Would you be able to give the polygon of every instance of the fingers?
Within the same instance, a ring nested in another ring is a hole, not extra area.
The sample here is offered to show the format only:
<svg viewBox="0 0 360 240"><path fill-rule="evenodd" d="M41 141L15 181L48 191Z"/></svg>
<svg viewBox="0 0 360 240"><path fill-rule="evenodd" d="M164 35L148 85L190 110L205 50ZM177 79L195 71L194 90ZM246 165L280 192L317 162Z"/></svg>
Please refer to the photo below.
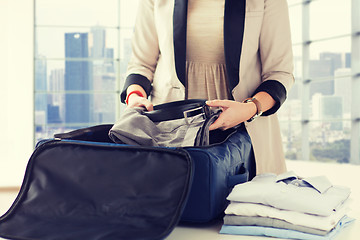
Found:
<svg viewBox="0 0 360 240"><path fill-rule="evenodd" d="M220 129L225 130L231 127L227 126L225 119L226 119L224 112L220 114L220 115L214 123L209 126L209 130L212 131L210 130ZM209 101L206 101L206 104L210 107L219 107L224 111L226 111L231 105L233 101L229 100L213 100Z"/></svg>
<svg viewBox="0 0 360 240"><path fill-rule="evenodd" d="M232 102L231 100L213 100L209 101L206 101L206 104L211 107L221 107L226 108L230 107L230 106Z"/></svg>
<svg viewBox="0 0 360 240"><path fill-rule="evenodd" d="M145 99L143 99L136 103L137 104L133 107L143 107L148 111L152 111L153 109L153 104L151 102L144 98Z"/></svg>
<svg viewBox="0 0 360 240"><path fill-rule="evenodd" d="M151 111L153 110L153 106L152 102L151 102L147 99L134 94L130 96L128 103L129 103L127 107L131 108L136 107L144 107L147 111Z"/></svg>
<svg viewBox="0 0 360 240"><path fill-rule="evenodd" d="M231 128L239 124L245 120L243 116L244 114L245 109L243 103L233 101L229 100L215 100L213 101L209 101L209 102L208 106L215 107L221 107L223 111L222 112L217 119L211 126L210 124L209 130L219 129L224 130Z"/></svg>
<svg viewBox="0 0 360 240"><path fill-rule="evenodd" d="M231 127L232 126L228 126L228 124L226 124L225 120L222 114L220 114L220 115L216 120L216 121L209 126L209 130L211 131L212 130L218 129L225 130Z"/></svg>
<svg viewBox="0 0 360 240"><path fill-rule="evenodd" d="M153 111L153 104L149 101L146 99L145 103L144 101L144 106L147 110L148 111Z"/></svg>
<svg viewBox="0 0 360 240"><path fill-rule="evenodd" d="M209 131L214 130L220 128L221 130L222 124L217 120L209 126Z"/></svg>

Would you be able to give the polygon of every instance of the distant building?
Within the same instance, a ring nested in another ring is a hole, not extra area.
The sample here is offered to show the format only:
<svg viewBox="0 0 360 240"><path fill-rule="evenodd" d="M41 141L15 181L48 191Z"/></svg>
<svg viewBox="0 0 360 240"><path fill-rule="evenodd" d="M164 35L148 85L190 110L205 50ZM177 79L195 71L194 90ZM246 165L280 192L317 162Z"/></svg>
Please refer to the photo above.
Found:
<svg viewBox="0 0 360 240"><path fill-rule="evenodd" d="M91 62L87 59L89 56L88 37L88 33L66 33L65 36L65 90L67 92L65 96L65 122L68 124L79 124L83 123L86 124L92 122L93 110L93 101L91 95L91 91L93 90L92 67Z"/></svg>
<svg viewBox="0 0 360 240"><path fill-rule="evenodd" d="M351 89L352 84L351 69L349 68L340 68L335 71L334 77L335 77L334 81L335 91L334 95L342 98L343 104L344 118L348 118L350 117L351 109L351 103L352 87Z"/></svg>
<svg viewBox="0 0 360 240"><path fill-rule="evenodd" d="M106 43L106 31L104 27L100 26L96 26L91 28L89 39L91 51L91 57L93 60L92 70L93 84L93 88L99 91L113 91L116 87L116 80L114 60L114 48L107 48ZM119 99L114 97L114 94L105 93L93 94L94 107L93 114L93 121L97 123L113 123L116 119L115 120L116 112L116 102Z"/></svg>
<svg viewBox="0 0 360 240"><path fill-rule="evenodd" d="M47 115L48 123L52 124L57 123L61 123L64 121L65 111L64 107L65 103L65 94L63 93L64 89L64 69L53 69L50 74L49 77L49 89L48 104L47 108L48 112Z"/></svg>
<svg viewBox="0 0 360 240"><path fill-rule="evenodd" d="M35 123L40 124L46 124L47 106L47 66L46 57L42 56L37 56L37 58L35 62L35 73L36 71L35 80L35 91L37 92L35 95L35 113L36 111L38 117L35 119L39 120ZM40 119L42 117L45 119Z"/></svg>
<svg viewBox="0 0 360 240"><path fill-rule="evenodd" d="M312 81L310 87L310 97L317 93L321 93L323 95L330 95L334 94L334 80L333 78L335 70L343 67L342 60L342 54L338 53L331 53L325 52L320 54L319 60L310 60L309 68L309 72L310 78L322 78L322 77L326 78L330 77L330 79L328 80Z"/></svg>
<svg viewBox="0 0 360 240"><path fill-rule="evenodd" d="M343 125L342 121L343 115L343 98L340 96L324 96L318 93L313 96L312 101L312 118L315 120L322 120L317 123L315 121L313 125L316 126L316 124L322 125L324 121L330 125L329 130L334 130L343 131Z"/></svg>

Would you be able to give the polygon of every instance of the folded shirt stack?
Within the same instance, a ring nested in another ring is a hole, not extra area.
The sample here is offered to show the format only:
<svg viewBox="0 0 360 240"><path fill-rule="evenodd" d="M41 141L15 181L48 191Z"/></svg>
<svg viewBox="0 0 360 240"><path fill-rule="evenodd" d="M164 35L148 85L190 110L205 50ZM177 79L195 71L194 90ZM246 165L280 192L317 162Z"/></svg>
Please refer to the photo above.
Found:
<svg viewBox="0 0 360 240"><path fill-rule="evenodd" d="M242 184L236 185L227 199L231 201L225 211L224 224L219 233L226 234L264 236L294 239L299 239L322 240L334 238L339 232L343 228L354 220L347 216L349 209L349 203L350 189L342 186L333 186L325 176L321 176L301 179L292 172L288 172L280 175L270 174L257 175L252 181Z"/></svg>

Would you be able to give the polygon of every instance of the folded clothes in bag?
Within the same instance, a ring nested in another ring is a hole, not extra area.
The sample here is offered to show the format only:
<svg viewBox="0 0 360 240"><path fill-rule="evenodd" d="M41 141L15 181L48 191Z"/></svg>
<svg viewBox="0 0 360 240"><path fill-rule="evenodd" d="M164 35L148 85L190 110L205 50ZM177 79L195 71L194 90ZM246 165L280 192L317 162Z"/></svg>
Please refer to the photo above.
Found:
<svg viewBox="0 0 360 240"><path fill-rule="evenodd" d="M220 131L215 138L210 137L209 145L198 147L182 147L176 148L139 146L114 143L107 135L113 125L101 125L56 135L56 139L40 142L29 160L23 183L19 195L7 213L0 218L0 237L12 239L88 239L163 239L169 234L179 221L198 222L207 222L221 216L228 203L226 197L234 185L248 180L254 174L255 168L250 138L243 125L225 132Z"/></svg>
<svg viewBox="0 0 360 240"><path fill-rule="evenodd" d="M197 99L190 99L162 104L154 106L154 110L149 112L144 108L140 107L134 108L126 108L121 117L110 130L109 137L115 142L133 145L148 146L180 147L191 146L205 146L210 144L209 127L217 118L222 110L215 108L210 108L205 104L205 100Z"/></svg>

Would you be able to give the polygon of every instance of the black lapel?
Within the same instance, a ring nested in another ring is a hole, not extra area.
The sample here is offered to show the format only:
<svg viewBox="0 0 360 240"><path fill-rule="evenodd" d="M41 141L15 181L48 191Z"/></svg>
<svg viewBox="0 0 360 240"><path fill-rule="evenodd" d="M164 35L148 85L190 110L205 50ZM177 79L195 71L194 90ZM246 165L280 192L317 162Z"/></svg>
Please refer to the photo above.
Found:
<svg viewBox="0 0 360 240"><path fill-rule="evenodd" d="M176 72L178 77L182 84L186 87L186 53L187 19L187 12L188 0L175 0L174 4L173 25L173 34L174 48L175 62Z"/></svg>
<svg viewBox="0 0 360 240"><path fill-rule="evenodd" d="M225 0L224 25L224 46L226 66L227 76L228 85L230 93L239 82L239 68L240 58L242 47L244 29L246 0Z"/></svg>

